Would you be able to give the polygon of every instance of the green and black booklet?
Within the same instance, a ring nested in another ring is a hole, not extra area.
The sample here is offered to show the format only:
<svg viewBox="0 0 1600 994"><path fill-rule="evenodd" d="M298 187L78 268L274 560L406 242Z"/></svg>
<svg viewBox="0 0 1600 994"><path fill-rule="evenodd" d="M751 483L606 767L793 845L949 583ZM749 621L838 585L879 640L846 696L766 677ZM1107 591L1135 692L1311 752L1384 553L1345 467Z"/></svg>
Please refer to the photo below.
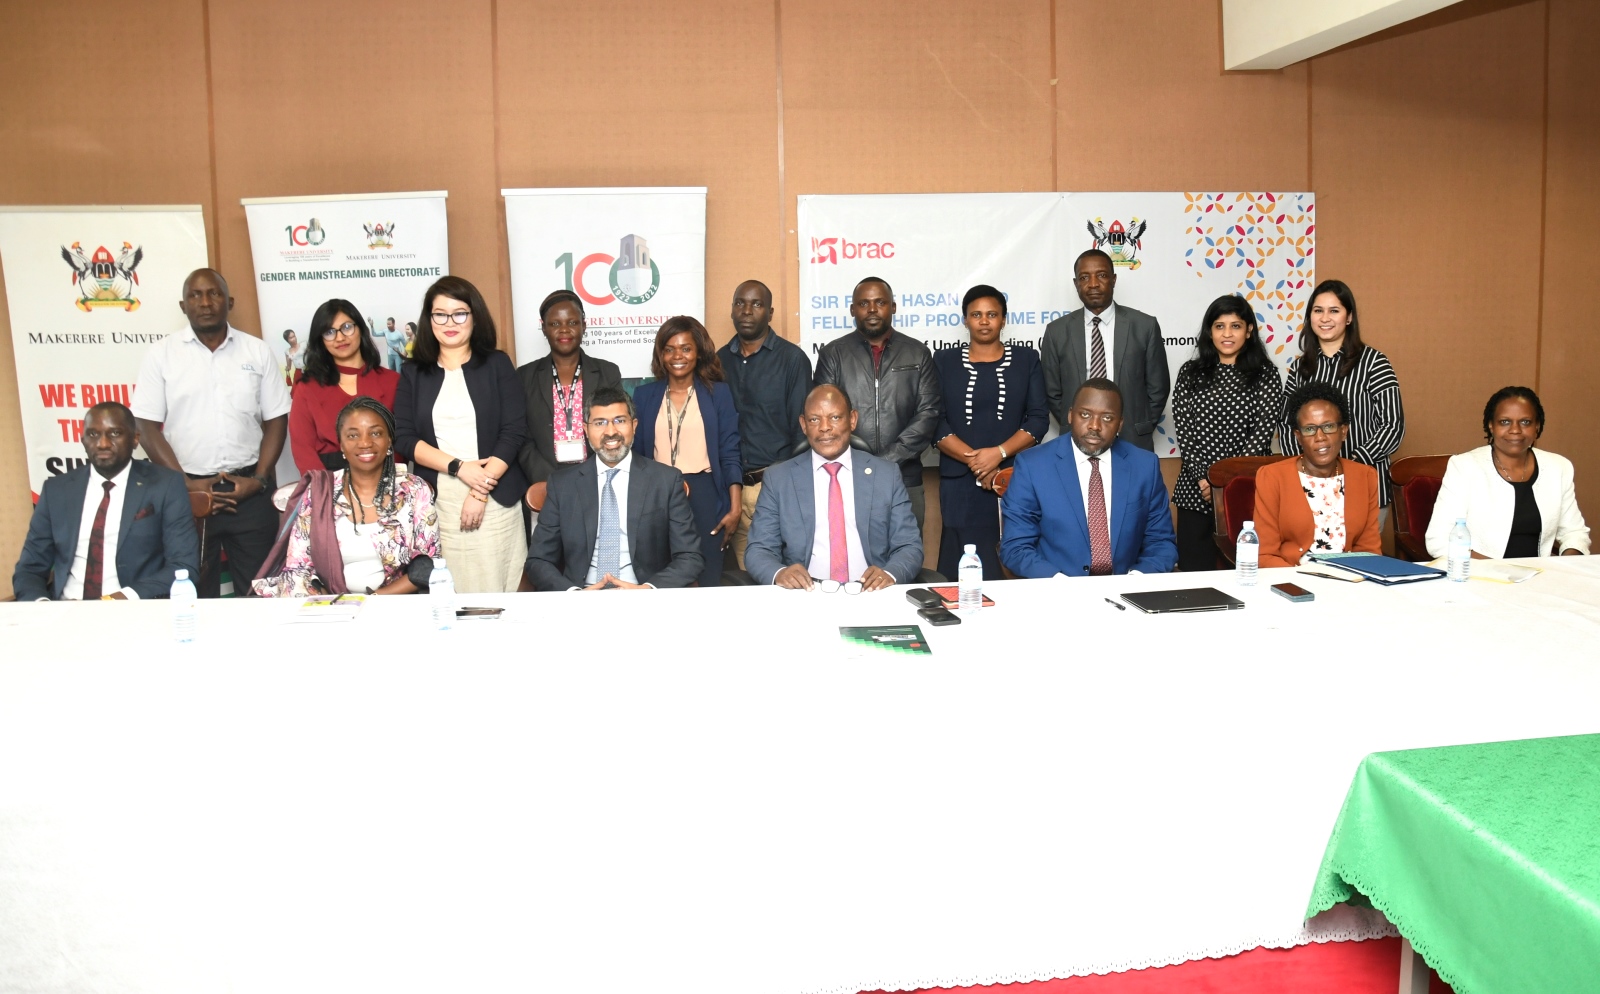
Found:
<svg viewBox="0 0 1600 994"><path fill-rule="evenodd" d="M892 626L840 627L839 631L842 638L854 651L852 655L874 656L884 654L907 655L931 655L931 651L919 625L890 625Z"/></svg>

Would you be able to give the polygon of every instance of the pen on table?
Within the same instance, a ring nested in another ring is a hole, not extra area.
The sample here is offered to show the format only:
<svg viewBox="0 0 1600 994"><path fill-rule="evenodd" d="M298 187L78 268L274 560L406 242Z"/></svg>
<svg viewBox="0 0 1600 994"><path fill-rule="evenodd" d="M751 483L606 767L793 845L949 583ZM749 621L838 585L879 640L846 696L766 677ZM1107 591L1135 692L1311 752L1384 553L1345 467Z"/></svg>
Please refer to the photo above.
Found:
<svg viewBox="0 0 1600 994"><path fill-rule="evenodd" d="M1104 598L1105 602L1111 605L1121 611L1125 611L1126 607L1108 597Z"/></svg>

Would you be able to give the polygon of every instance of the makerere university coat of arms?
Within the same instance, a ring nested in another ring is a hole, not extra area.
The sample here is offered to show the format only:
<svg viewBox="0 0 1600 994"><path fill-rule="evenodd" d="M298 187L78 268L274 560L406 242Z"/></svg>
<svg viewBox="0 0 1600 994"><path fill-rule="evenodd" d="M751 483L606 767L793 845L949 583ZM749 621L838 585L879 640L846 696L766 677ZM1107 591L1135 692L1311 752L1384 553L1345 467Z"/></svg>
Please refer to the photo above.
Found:
<svg viewBox="0 0 1600 994"><path fill-rule="evenodd" d="M1148 223L1135 217L1130 219L1129 226L1125 229L1121 222L1115 218L1108 229L1098 217L1088 223L1088 230L1094 241L1094 247L1105 251L1111 256L1114 266L1124 266L1130 269L1137 269L1141 265L1136 255L1141 247L1141 240Z"/></svg>
<svg viewBox="0 0 1600 994"><path fill-rule="evenodd" d="M73 271L73 283L77 286L80 296L75 305L85 312L97 307L121 307L127 311L136 310L141 304L132 292L139 281L136 271L142 259L142 248L123 241L121 254L115 258L105 246L98 247L91 256L85 256L80 242L74 242L70 249L62 247L62 256Z"/></svg>

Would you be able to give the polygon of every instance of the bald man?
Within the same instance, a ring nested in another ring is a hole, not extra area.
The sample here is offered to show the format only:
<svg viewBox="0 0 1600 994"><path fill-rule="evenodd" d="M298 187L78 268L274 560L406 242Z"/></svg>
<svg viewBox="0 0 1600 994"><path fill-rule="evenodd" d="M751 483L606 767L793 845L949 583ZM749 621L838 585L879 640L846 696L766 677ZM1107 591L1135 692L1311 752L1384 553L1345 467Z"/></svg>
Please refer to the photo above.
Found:
<svg viewBox="0 0 1600 994"><path fill-rule="evenodd" d="M199 269L187 276L179 305L188 325L150 348L142 364L132 406L145 452L155 464L184 473L188 489L212 494L212 515L204 525L198 590L201 597L220 596L220 552L226 550L235 591L247 592L275 540L278 517L270 499L274 484L274 469L285 442L290 399L277 359L262 340L231 327L228 318L234 304L224 277L213 269Z"/></svg>

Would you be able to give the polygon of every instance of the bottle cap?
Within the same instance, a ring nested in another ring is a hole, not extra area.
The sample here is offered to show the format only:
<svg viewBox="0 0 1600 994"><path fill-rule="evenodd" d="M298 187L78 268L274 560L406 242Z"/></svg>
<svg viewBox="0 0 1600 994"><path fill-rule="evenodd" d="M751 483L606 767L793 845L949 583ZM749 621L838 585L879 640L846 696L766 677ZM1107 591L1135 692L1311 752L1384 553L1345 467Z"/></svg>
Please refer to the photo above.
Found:
<svg viewBox="0 0 1600 994"><path fill-rule="evenodd" d="M1467 522L1466 518L1462 517L1456 518L1456 524L1465 526Z"/></svg>
<svg viewBox="0 0 1600 994"><path fill-rule="evenodd" d="M964 547L964 552L967 553L976 554L976 544L965 544Z"/></svg>
<svg viewBox="0 0 1600 994"><path fill-rule="evenodd" d="M176 569L174 575L176 580L185 580L189 579L189 571L186 569Z"/></svg>
<svg viewBox="0 0 1600 994"><path fill-rule="evenodd" d="M1242 525L1242 529L1249 530L1253 529L1253 524L1254 524L1252 520L1245 520Z"/></svg>

